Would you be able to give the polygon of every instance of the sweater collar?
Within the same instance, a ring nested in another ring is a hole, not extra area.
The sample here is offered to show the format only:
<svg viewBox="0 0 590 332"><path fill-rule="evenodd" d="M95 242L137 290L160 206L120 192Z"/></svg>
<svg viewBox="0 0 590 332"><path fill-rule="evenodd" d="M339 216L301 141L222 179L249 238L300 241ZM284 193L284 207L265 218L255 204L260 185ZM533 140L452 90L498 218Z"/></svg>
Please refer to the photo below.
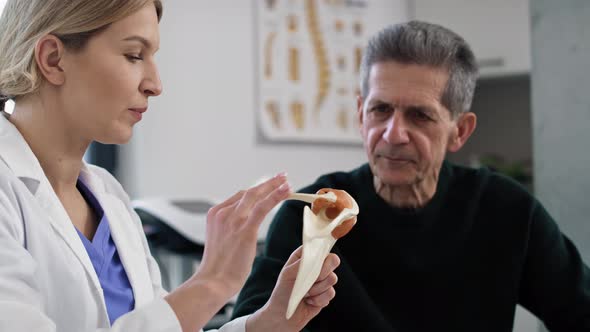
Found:
<svg viewBox="0 0 590 332"><path fill-rule="evenodd" d="M393 216L401 222L407 220L412 224L420 224L419 220L430 220L432 215L437 215L441 208L451 183L453 175L452 165L446 159L441 166L436 190L434 195L424 207L417 209L412 209L395 207L391 205L378 195L373 184L373 174L368 163L365 164L358 169L358 173L362 179L360 182L364 187L362 191L366 193L361 200L366 200L362 206L377 210L370 213L374 214L376 212L382 213Z"/></svg>

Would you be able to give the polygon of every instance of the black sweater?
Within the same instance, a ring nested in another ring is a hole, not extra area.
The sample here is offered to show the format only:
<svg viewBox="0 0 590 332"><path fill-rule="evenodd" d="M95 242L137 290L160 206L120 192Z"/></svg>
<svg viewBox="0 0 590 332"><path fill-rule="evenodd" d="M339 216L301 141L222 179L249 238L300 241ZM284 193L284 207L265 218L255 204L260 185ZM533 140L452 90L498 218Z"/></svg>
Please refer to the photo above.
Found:
<svg viewBox="0 0 590 332"><path fill-rule="evenodd" d="M551 331L590 331L590 271L582 261L577 250L544 209L525 189L509 179L485 169L470 169L445 162L442 167L436 194L426 206L418 211L393 208L375 193L370 168L366 164L348 173L340 172L326 175L300 191L312 193L323 187L347 190L361 207L357 223L351 231L337 242L333 250L343 262L337 270L336 298L306 327L310 331L400 331L404 332L447 331L512 331L516 304L521 304L542 320ZM302 212L305 202L287 201L280 209L274 219L268 234L264 253L256 259L253 270L238 298L233 316L237 317L254 312L264 304L270 295L282 266L289 256L302 242Z"/></svg>

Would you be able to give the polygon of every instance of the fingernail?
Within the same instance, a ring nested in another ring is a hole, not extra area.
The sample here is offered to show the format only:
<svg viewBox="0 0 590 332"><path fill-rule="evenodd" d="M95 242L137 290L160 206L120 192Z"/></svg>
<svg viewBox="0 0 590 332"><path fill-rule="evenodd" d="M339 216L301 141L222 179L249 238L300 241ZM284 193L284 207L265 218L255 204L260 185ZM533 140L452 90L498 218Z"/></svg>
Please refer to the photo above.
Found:
<svg viewBox="0 0 590 332"><path fill-rule="evenodd" d="M286 192L290 190L290 186L289 183L284 183L279 187L279 191L284 192Z"/></svg>
<svg viewBox="0 0 590 332"><path fill-rule="evenodd" d="M287 172L283 172L285 171L279 173L274 177L278 178L281 177L285 177L287 176Z"/></svg>

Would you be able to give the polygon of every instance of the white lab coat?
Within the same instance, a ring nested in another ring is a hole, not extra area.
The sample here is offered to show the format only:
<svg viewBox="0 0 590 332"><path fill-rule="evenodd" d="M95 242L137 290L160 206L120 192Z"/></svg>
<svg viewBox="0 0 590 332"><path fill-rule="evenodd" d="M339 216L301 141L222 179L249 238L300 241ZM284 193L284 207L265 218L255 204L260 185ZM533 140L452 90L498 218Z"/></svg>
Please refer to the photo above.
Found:
<svg viewBox="0 0 590 332"><path fill-rule="evenodd" d="M175 314L163 297L166 293L161 284L159 268L150 253L139 218L130 206L130 200L119 183L106 170L90 165L84 165L80 177L98 199L110 223L111 233L135 296L135 310L119 318L111 328L109 321L101 286L89 257L73 225L45 175L37 159L20 133L4 116L0 115L0 331L72 332L105 331L180 332L181 328ZM224 326L220 331L245 331L245 316Z"/></svg>

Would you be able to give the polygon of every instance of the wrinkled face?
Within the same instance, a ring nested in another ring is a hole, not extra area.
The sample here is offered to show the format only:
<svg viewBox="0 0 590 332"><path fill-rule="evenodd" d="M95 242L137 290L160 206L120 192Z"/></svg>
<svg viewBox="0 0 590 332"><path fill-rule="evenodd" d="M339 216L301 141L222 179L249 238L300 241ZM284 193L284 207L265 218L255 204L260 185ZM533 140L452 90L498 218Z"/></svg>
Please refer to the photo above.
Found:
<svg viewBox="0 0 590 332"><path fill-rule="evenodd" d="M159 47L159 27L155 7L151 3L137 12L113 24L89 40L85 48L80 51L66 51L60 65L64 67L65 79L62 89L63 111L67 113L64 118L74 122L71 127L80 129L85 138L105 143L125 143L130 139L133 126L140 120L148 105L148 97L160 95L162 88L154 58L155 53Z"/></svg>
<svg viewBox="0 0 590 332"><path fill-rule="evenodd" d="M456 122L452 120L450 112L441 103L441 98L448 79L448 73L442 69L419 65L403 64L392 61L374 63L369 74L369 87L366 98L359 100L358 112L361 132L369 162L374 175L385 185L391 186L410 185L417 185L433 175L436 180L449 145L457 134Z"/></svg>

